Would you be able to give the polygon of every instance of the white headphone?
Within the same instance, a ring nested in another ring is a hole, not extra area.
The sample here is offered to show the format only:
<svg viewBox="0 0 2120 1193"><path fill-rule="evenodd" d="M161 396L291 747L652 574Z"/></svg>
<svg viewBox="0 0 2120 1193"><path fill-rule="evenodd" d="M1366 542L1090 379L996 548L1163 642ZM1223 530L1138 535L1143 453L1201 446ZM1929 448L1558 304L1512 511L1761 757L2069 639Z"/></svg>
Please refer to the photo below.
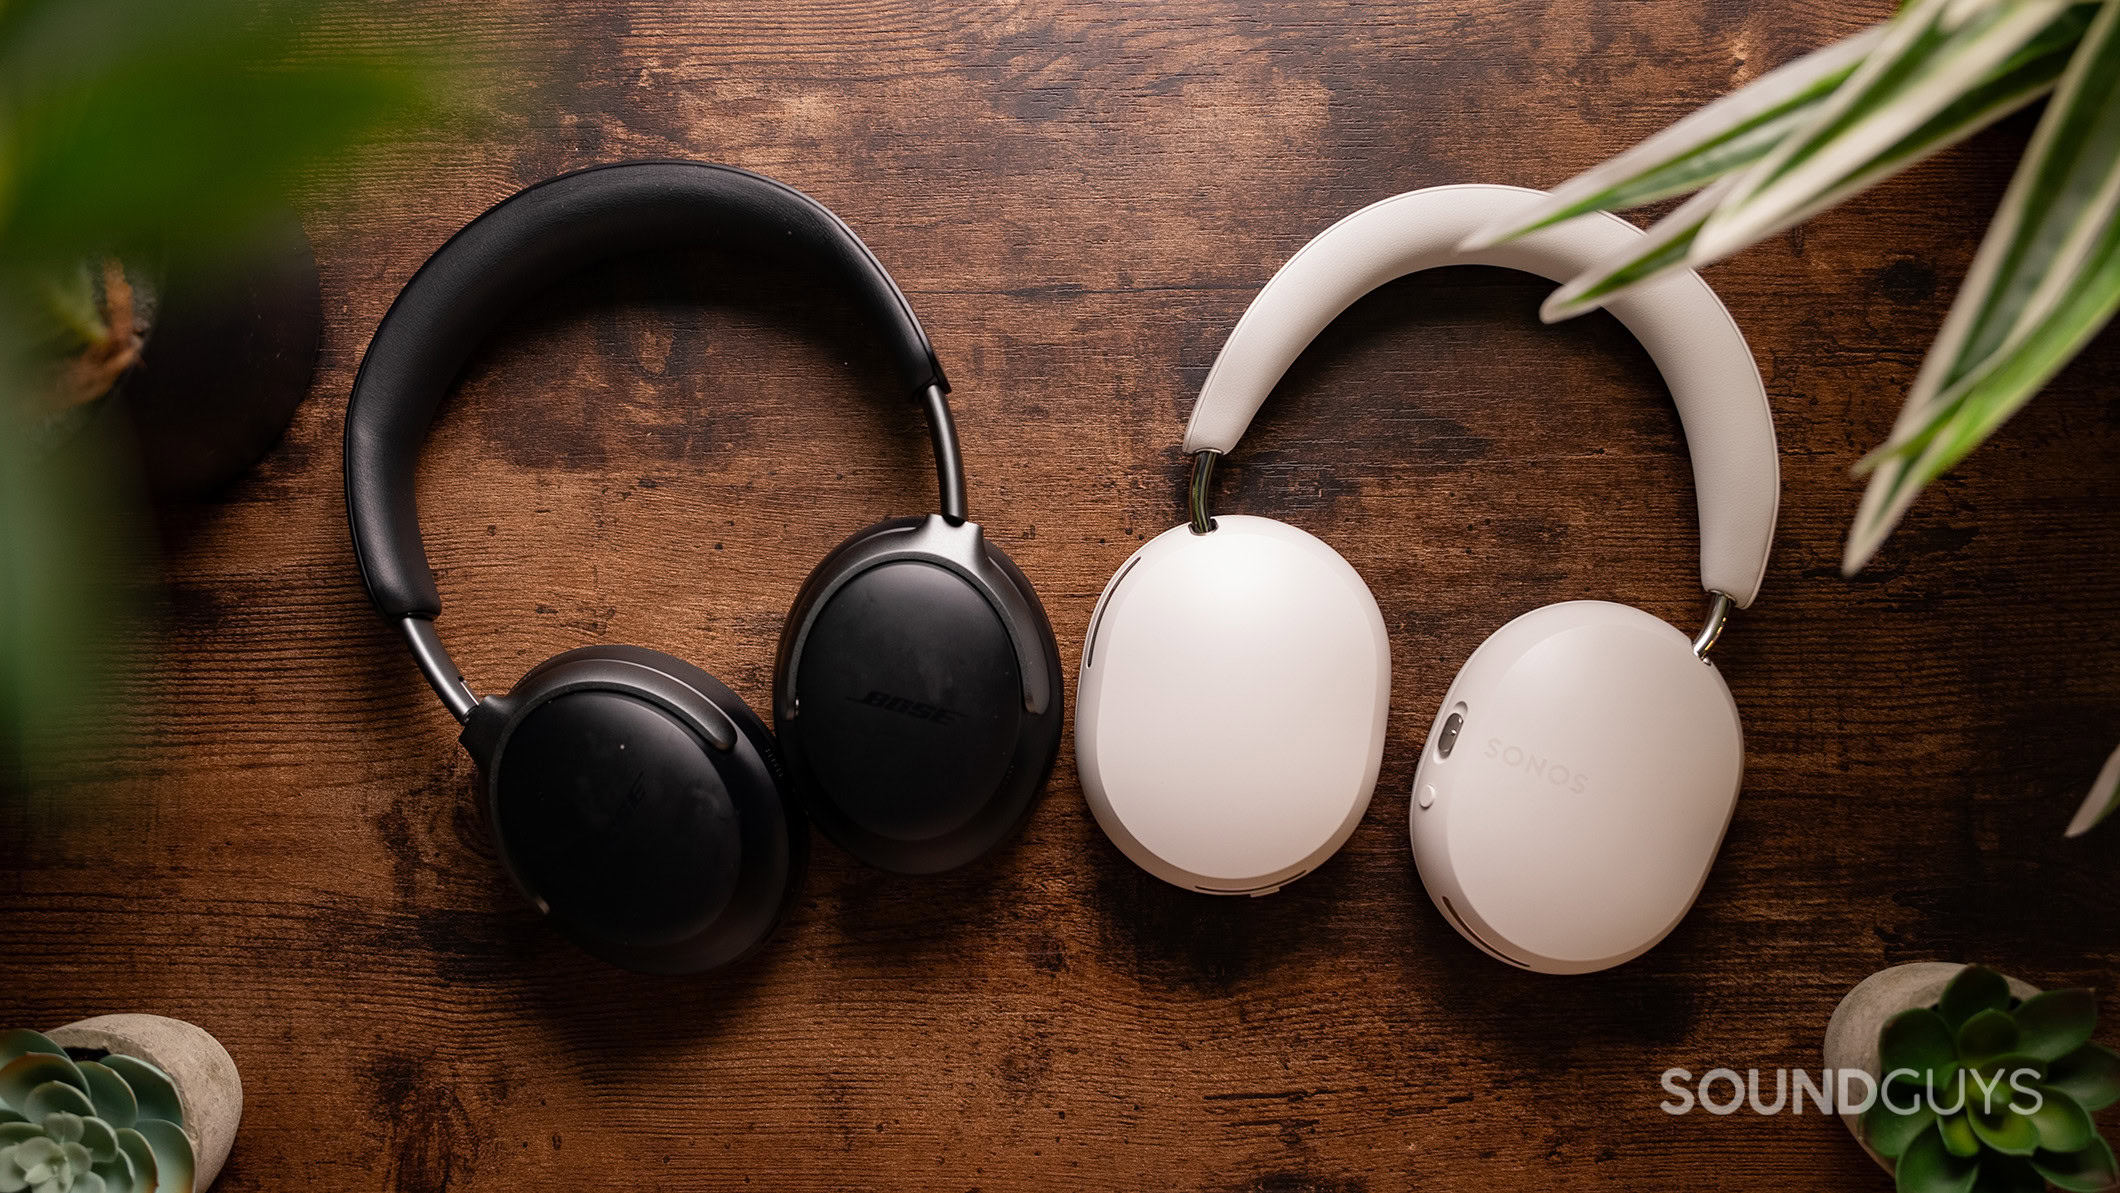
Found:
<svg viewBox="0 0 2120 1193"><path fill-rule="evenodd" d="M1523 188L1460 184L1396 195L1344 218L1298 251L1257 296L1220 352L1192 414L1183 447L1194 459L1191 520L1142 546L1105 587L1084 645L1075 722L1079 771L1096 820L1131 860L1170 883L1215 894L1266 894L1312 870L1344 844L1366 809L1382 762L1390 689L1390 643L1375 600L1353 568L1325 543L1287 524L1253 516L1208 516L1211 469L1237 442L1289 365L1330 322L1369 291L1404 275L1444 265L1481 263L1565 280L1637 242L1644 233L1615 216L1596 214L1479 251L1460 251L1464 238L1543 197ZM1743 760L1736 704L1706 656L1731 608L1749 606L1763 579L1777 513L1780 480L1772 420L1756 363L1728 311L1696 273L1681 270L1634 288L1608 305L1658 364L1685 427L1699 505L1703 585L1714 598L1707 625L1695 639L1635 608L1594 600L1551 605L1510 621L1475 651L1446 696L1417 774L1411 832L1421 876L1451 924L1488 952L1525 968L1574 973L1620 963L1661 940L1697 896L1734 806Z"/></svg>

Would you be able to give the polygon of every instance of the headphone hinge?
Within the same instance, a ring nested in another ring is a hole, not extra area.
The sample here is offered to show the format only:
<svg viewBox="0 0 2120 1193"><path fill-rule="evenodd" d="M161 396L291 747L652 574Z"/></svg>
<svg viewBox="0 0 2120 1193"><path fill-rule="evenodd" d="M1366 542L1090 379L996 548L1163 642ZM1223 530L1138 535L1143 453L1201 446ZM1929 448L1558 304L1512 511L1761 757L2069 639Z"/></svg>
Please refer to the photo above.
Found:
<svg viewBox="0 0 2120 1193"><path fill-rule="evenodd" d="M1189 493L1190 527L1193 534L1202 535L1212 532L1216 527L1209 508L1214 467L1221 453L1213 450L1204 450L1194 454Z"/></svg>
<svg viewBox="0 0 2120 1193"><path fill-rule="evenodd" d="M1723 633L1734 605L1733 599L1727 594L1720 591L1711 590L1714 598L1703 626L1692 642L1693 653L1704 662L1708 662L1708 655Z"/></svg>
<svg viewBox="0 0 2120 1193"><path fill-rule="evenodd" d="M421 673L459 723L466 722L480 701L462 676L441 641L431 619L419 616L408 616L398 620L398 628L405 638Z"/></svg>

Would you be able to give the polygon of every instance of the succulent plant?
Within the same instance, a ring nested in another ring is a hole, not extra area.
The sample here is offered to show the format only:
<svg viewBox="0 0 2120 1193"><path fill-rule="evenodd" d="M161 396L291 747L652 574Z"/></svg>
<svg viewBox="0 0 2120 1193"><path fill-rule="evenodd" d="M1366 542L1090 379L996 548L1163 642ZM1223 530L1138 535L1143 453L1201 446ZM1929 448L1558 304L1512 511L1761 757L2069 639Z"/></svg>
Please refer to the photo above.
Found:
<svg viewBox="0 0 2120 1193"><path fill-rule="evenodd" d="M0 1193L192 1193L194 1158L175 1084L162 1070L138 1058L86 1050L69 1050L35 1031L0 1032Z"/></svg>
<svg viewBox="0 0 2120 1193"><path fill-rule="evenodd" d="M1900 1193L2037 1193L2049 1184L2072 1193L2090 1193L2120 1184L2113 1150L2099 1135L2089 1114L2120 1099L2120 1055L2090 1041L2096 1018L2096 1000L2088 989L2061 989L2016 999L2003 976L1977 964L1961 970L1945 987L1935 1005L1904 1010L1887 1021L1879 1034L1880 1095L1862 1115L1862 1135L1873 1150L1892 1161Z"/></svg>

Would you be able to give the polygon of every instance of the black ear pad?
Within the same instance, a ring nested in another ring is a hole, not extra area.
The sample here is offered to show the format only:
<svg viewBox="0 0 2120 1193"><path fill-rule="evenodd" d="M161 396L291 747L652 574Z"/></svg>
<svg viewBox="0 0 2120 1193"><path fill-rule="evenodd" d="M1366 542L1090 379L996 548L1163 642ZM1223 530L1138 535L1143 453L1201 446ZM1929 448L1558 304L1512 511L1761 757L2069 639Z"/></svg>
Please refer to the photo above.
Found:
<svg viewBox="0 0 2120 1193"><path fill-rule="evenodd" d="M776 670L775 720L798 804L830 839L860 859L884 869L913 874L939 872L971 862L1011 837L1026 820L1055 760L1064 713L1058 649L1043 610L1022 572L972 524L933 516L879 522L842 543L808 578L783 631Z"/></svg>
<svg viewBox="0 0 2120 1193"><path fill-rule="evenodd" d="M735 962L768 939L794 899L806 858L807 830L786 797L770 734L758 717L723 684L684 661L636 647L606 646L569 651L533 668L509 694L480 702L462 737L479 763L502 860L514 881L577 945L610 962L645 972L694 972Z"/></svg>

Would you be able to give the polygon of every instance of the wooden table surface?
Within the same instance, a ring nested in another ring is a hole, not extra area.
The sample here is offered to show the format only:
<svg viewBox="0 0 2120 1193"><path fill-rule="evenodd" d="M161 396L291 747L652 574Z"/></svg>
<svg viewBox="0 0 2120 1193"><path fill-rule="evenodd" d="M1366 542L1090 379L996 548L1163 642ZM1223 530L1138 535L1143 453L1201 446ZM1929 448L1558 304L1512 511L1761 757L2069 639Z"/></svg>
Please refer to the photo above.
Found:
<svg viewBox="0 0 2120 1193"><path fill-rule="evenodd" d="M1700 616L1691 485L1674 415L1647 357L1608 316L1540 327L1541 283L1489 270L1450 270L1391 285L1340 319L1296 367L1224 473L1217 508L1280 516L1333 543L1369 580L1392 632L1391 737L1374 804L1345 851L1271 899L1217 900L1169 888L1124 861L1083 805L1069 741L1026 835L986 863L930 881L874 873L819 841L806 892L774 946L735 973L638 978L588 960L542 926L498 874L454 728L359 590L343 523L338 455L345 396L365 344L400 285L452 230L519 187L573 166L674 155L734 163L794 183L846 216L905 286L954 380L974 514L1039 586L1072 673L1095 596L1131 549L1181 518L1181 425L1218 346L1272 269L1337 217L1389 193L1451 181L1553 184L1770 67L1887 13L1890 0L1487 0L962 4L496 0L442 10L473 58L505 64L488 127L318 179L308 198L329 326L314 395L258 473L174 531L165 614L132 732L88 780L0 817L0 1021L45 1027L90 1013L152 1009L208 1026L240 1062L249 1108L222 1190L1137 1190L1880 1189L1888 1184L1829 1118L1661 1113L1664 1069L1813 1067L1835 1001L1872 970L1908 959L1982 959L2038 984L2116 985L2120 828L2065 842L2060 829L2120 728L2120 421L2111 335L1918 507L1875 565L1851 582L1836 567L1859 489L1848 468L1885 434L2030 127L2022 118L1711 272L1761 360L1784 453L1782 521L1764 592L1716 650L1747 725L1744 798L1698 907L1657 950L1610 973L1565 979L1514 972L1461 941L1418 887L1404 825L1417 751L1455 668L1488 631L1536 604L1587 596L1634 602L1691 630ZM452 648L483 691L563 648L616 640L692 658L765 708L779 623L808 568L845 534L933 500L918 416L875 383L879 354L824 300L768 261L707 257L606 270L531 304L474 365L431 439L419 491Z"/></svg>

